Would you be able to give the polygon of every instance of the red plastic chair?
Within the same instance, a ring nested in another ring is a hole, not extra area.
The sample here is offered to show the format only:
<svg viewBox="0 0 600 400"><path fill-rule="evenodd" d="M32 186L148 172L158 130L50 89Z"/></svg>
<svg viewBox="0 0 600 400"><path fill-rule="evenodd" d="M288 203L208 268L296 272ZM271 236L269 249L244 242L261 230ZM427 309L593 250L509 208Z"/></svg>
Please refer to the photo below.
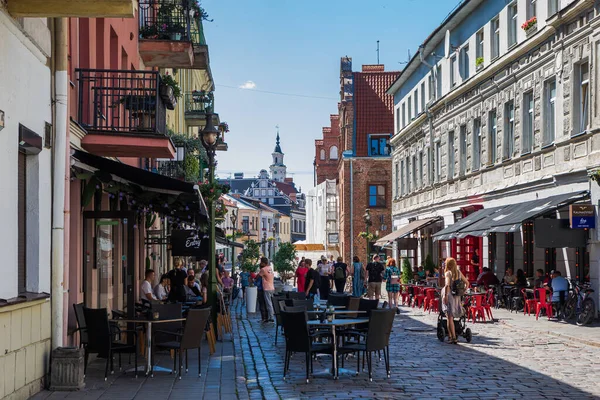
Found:
<svg viewBox="0 0 600 400"><path fill-rule="evenodd" d="M544 309L549 320L553 315L553 308L552 303L547 302L546 296L547 294L546 289L542 288L537 288L539 289L535 289L535 294L537 299L536 306L536 320L538 320L539 315L542 309Z"/></svg>
<svg viewBox="0 0 600 400"><path fill-rule="evenodd" d="M529 299L527 296L527 292L525 288L521 289L521 291L523 296L524 304L524 316L526 313L530 316L532 312L537 312L536 309L537 305L537 301L534 297L534 299Z"/></svg>
<svg viewBox="0 0 600 400"><path fill-rule="evenodd" d="M427 311L429 309L431 300L433 300L435 292L435 289L431 288L425 288L424 291L425 298L424 299L423 305L424 311ZM433 289L433 294L432 292Z"/></svg>
<svg viewBox="0 0 600 400"><path fill-rule="evenodd" d="M469 316L472 320L474 324L479 317L484 321L486 321L485 309L483 305L485 296L481 295L471 296L472 302L471 300L471 305L469 308Z"/></svg>
<svg viewBox="0 0 600 400"><path fill-rule="evenodd" d="M409 304L410 300L410 296L408 290L408 285L401 285L401 291L402 305L404 305Z"/></svg>
<svg viewBox="0 0 600 400"><path fill-rule="evenodd" d="M427 307L425 310L429 309L430 314L432 310L436 312L439 310L439 303L440 299L438 295L437 294L437 290L433 288L429 289L426 293L426 297L425 301L427 302Z"/></svg>
<svg viewBox="0 0 600 400"><path fill-rule="evenodd" d="M420 308L423 306L423 305L425 298L424 288L420 287L415 287L415 292L417 293L415 296L415 301L413 305L414 308L415 303L419 309Z"/></svg>
<svg viewBox="0 0 600 400"><path fill-rule="evenodd" d="M492 309L494 307L495 303L494 294L494 290L490 288L487 291L483 305L485 311L487 315L490 320L493 320Z"/></svg>

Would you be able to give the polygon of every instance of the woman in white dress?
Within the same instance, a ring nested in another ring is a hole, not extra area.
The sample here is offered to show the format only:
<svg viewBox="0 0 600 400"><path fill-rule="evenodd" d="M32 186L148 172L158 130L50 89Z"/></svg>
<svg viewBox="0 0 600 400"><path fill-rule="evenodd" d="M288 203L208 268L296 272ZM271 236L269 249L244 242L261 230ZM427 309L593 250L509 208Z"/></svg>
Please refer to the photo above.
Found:
<svg viewBox="0 0 600 400"><path fill-rule="evenodd" d="M457 344L457 338L454 323L454 318L460 318L463 313L462 301L460 293L453 293L453 289L456 289L455 281L463 281L464 285L463 290L469 287L469 282L465 276L459 271L455 258L447 258L446 260L445 285L441 293L442 299L442 310L446 313L448 334L450 343Z"/></svg>

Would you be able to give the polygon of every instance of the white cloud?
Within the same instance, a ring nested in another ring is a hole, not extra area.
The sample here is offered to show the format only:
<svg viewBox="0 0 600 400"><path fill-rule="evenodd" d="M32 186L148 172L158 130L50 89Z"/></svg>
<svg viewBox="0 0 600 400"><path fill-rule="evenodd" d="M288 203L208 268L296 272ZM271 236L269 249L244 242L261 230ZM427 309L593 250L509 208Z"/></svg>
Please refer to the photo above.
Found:
<svg viewBox="0 0 600 400"><path fill-rule="evenodd" d="M256 84L252 81L248 80L250 81L247 81L243 84L238 87L241 89L245 89L249 90L254 89L256 88Z"/></svg>

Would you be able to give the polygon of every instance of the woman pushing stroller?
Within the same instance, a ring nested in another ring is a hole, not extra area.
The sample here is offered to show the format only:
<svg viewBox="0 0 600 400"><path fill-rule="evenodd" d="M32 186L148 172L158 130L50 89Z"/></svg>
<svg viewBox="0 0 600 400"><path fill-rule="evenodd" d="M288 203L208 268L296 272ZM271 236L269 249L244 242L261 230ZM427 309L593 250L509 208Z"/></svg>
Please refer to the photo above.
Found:
<svg viewBox="0 0 600 400"><path fill-rule="evenodd" d="M442 301L442 310L446 313L447 327L449 343L457 344L457 333L455 329L454 318L461 318L464 311L462 303L462 297L469 286L469 282L465 276L459 271L455 258L447 258L445 265L446 269L445 274L445 285L441 293Z"/></svg>

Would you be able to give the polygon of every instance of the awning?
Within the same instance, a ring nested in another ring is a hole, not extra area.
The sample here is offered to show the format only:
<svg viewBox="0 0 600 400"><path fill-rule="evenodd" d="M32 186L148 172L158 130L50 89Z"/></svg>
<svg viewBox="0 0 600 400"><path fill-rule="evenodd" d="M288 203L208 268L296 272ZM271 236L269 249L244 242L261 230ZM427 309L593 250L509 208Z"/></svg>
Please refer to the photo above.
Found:
<svg viewBox="0 0 600 400"><path fill-rule="evenodd" d="M139 199L139 203L150 203L152 211L175 218L180 218L183 223L193 219L192 216L199 216L201 220L206 221L208 215L205 203L197 187L193 184L148 171L119 162L74 149L72 156L75 162L73 166L92 174L92 176L105 185L104 190L109 192L111 186L117 192L128 190L132 193L126 194Z"/></svg>
<svg viewBox="0 0 600 400"><path fill-rule="evenodd" d="M442 219L439 217L433 217L420 220L416 220L385 236L381 238L376 241L375 245L379 246L383 246L398 239L402 238L433 223L434 223Z"/></svg>
<svg viewBox="0 0 600 400"><path fill-rule="evenodd" d="M433 237L434 241L438 241L449 240L458 237L458 233L462 230L481 221L486 219L489 216L500 210L503 207L493 207L495 208L481 209L463 218L454 224L453 224L434 234Z"/></svg>

